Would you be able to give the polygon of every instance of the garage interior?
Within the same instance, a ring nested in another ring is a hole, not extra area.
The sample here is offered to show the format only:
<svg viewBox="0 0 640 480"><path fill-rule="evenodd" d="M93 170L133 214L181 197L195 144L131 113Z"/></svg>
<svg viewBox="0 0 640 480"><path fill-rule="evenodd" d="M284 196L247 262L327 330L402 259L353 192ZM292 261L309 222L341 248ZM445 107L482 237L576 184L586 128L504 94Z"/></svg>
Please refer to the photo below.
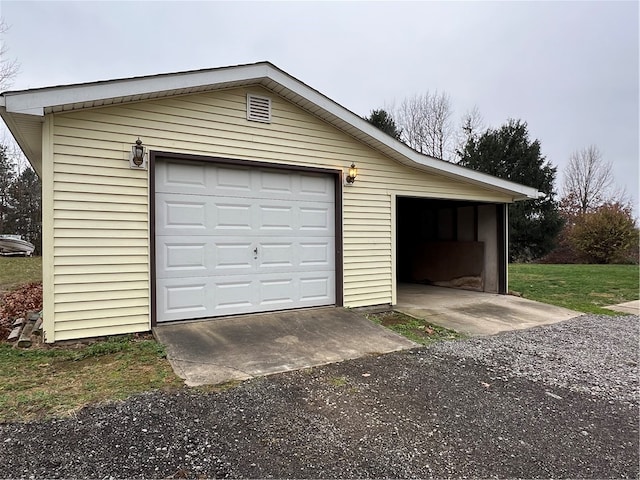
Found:
<svg viewBox="0 0 640 480"><path fill-rule="evenodd" d="M506 293L507 288L506 235L506 205L454 200L398 197L396 204L397 283L416 283L496 293Z"/></svg>

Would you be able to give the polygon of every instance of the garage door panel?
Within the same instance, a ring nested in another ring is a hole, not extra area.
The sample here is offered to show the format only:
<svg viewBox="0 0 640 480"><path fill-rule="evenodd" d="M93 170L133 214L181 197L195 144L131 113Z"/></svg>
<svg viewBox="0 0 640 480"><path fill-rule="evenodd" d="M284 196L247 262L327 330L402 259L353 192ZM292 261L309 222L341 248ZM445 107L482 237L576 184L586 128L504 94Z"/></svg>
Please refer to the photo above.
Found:
<svg viewBox="0 0 640 480"><path fill-rule="evenodd" d="M259 184L258 192L255 196L259 198L265 196L269 197L275 194L276 196L291 195L294 193L293 179L295 179L290 172L280 171L260 171L257 176Z"/></svg>
<svg viewBox="0 0 640 480"><path fill-rule="evenodd" d="M251 231L253 222L252 207L250 203L243 201L230 202L228 201L216 202L210 198L209 203L213 212L213 229L220 231L240 230L247 231Z"/></svg>
<svg viewBox="0 0 640 480"><path fill-rule="evenodd" d="M206 202L195 199L186 199L182 196L160 197L156 210L156 222L160 225L167 231L175 231L179 229L186 231L200 230L204 231L207 227L207 209Z"/></svg>
<svg viewBox="0 0 640 480"><path fill-rule="evenodd" d="M206 243L191 243L187 244L182 242L176 242L168 243L164 244L162 265L164 266L163 270L168 271L189 271L189 275L193 271L197 270L201 271L206 269Z"/></svg>
<svg viewBox="0 0 640 480"><path fill-rule="evenodd" d="M258 247L258 254L256 255L258 262L257 269L266 269L283 268L289 270L296 266L296 254L295 243L292 241L274 240L273 242L261 241Z"/></svg>
<svg viewBox="0 0 640 480"><path fill-rule="evenodd" d="M305 268L316 267L322 267L330 269L333 269L333 253L335 250L335 243L333 238L327 238L323 240L320 237L311 241L301 241L299 251L300 255L299 266Z"/></svg>
<svg viewBox="0 0 640 480"><path fill-rule="evenodd" d="M218 239L216 237L210 240L210 248L214 251L212 269L207 273L211 275L221 274L232 275L230 274L249 273L254 271L253 246L251 242L238 238L228 238Z"/></svg>
<svg viewBox="0 0 640 480"><path fill-rule="evenodd" d="M164 164L164 168L160 170L160 182L170 188L182 189L187 188L191 190L196 189L205 190L209 185L207 184L206 169L204 164L200 163L172 162L168 162Z"/></svg>
<svg viewBox="0 0 640 480"><path fill-rule="evenodd" d="M273 170L261 170L249 167L228 166L195 162L169 161L163 161L156 164L155 172L155 189L156 193L207 194L215 190L218 195L242 197L246 199L248 195L255 198L276 198L287 199L293 195L303 200L314 201L334 202L334 186L332 180L327 181L328 176L309 173L302 173Z"/></svg>
<svg viewBox="0 0 640 480"><path fill-rule="evenodd" d="M274 273L288 271L292 272L317 271L334 271L333 259L335 248L335 240L329 237L316 237L309 239L294 237L281 237L272 239L252 240L242 236L189 237L179 236L158 236L157 259L157 278L171 278L198 275L226 275Z"/></svg>
<svg viewBox="0 0 640 480"><path fill-rule="evenodd" d="M319 275L315 276L303 276L300 280L300 302L326 302L324 304L335 303L335 300L333 292L335 291L335 286L330 275Z"/></svg>
<svg viewBox="0 0 640 480"><path fill-rule="evenodd" d="M156 197L156 235L182 235L187 236L198 235L211 236L216 230L228 235L245 235L255 227L256 209L247 199L238 198L216 197L209 195L187 195L171 193L158 193Z"/></svg>
<svg viewBox="0 0 640 480"><path fill-rule="evenodd" d="M160 236L165 235L209 235L213 234L261 236L288 235L294 233L298 236L315 236L319 234L333 234L335 219L334 205L299 201L292 205L292 200L271 199L250 201L246 198L218 197L199 195L186 195L162 193L156 195L156 234Z"/></svg>
<svg viewBox="0 0 640 480"><path fill-rule="evenodd" d="M157 169L156 174L156 183L160 188L156 191L167 191L193 193L196 191L207 191L210 186L207 181L206 170L205 165L201 163L187 162L166 162L161 164L161 168Z"/></svg>
<svg viewBox="0 0 640 480"><path fill-rule="evenodd" d="M335 240L330 237L315 237L311 239L296 237L280 237L273 240L263 238L257 245L258 250L257 259L257 273L272 273L288 271L293 272L307 272L311 270L320 272L334 271L334 264Z"/></svg>
<svg viewBox="0 0 640 480"><path fill-rule="evenodd" d="M156 278L168 278L187 277L195 275L201 276L249 274L254 273L256 268L254 256L255 243L248 241L246 237L238 236L193 237L183 236L162 236L157 238L156 258L157 266Z"/></svg>
<svg viewBox="0 0 640 480"><path fill-rule="evenodd" d="M227 277L226 279L217 281L213 280L213 286L212 297L214 301L214 310L220 310L251 308L254 303L253 300L255 286L253 285L255 281L250 278Z"/></svg>
<svg viewBox="0 0 640 480"><path fill-rule="evenodd" d="M308 175L302 174L299 176L300 182L299 195L306 200L313 201L321 201L330 203L334 203L334 187L332 183L326 181L327 178L316 175Z"/></svg>
<svg viewBox="0 0 640 480"><path fill-rule="evenodd" d="M258 205L258 229L262 231L272 230L276 230L279 232L290 232L295 228L294 207L290 205Z"/></svg>
<svg viewBox="0 0 640 480"><path fill-rule="evenodd" d="M160 295L158 297L163 299L160 309L164 318L170 317L171 319L180 318L196 318L201 317L206 314L210 307L207 292L208 290L206 278L191 278L187 279L179 279L179 281L167 282L167 280L159 280L157 285Z"/></svg>
<svg viewBox="0 0 640 480"><path fill-rule="evenodd" d="M311 275L303 272L295 272L291 274L285 273L271 273L261 276L258 281L259 285L257 290L259 294L258 304L261 311L272 310L280 308L296 308L308 306L331 305L335 304L335 284L331 273Z"/></svg>
<svg viewBox="0 0 640 480"><path fill-rule="evenodd" d="M300 217L300 229L304 231L327 232L331 230L333 225L333 207L328 205L317 207L303 206L299 207Z"/></svg>
<svg viewBox="0 0 640 480"><path fill-rule="evenodd" d="M157 171L161 186L156 189L156 235L157 321L166 321L335 304L335 212L333 179L327 176L278 170L260 169L211 164L184 164L158 162Z"/></svg>
<svg viewBox="0 0 640 480"><path fill-rule="evenodd" d="M191 203L182 202L176 203L170 202L165 203L166 213L166 221L165 226L170 227L185 228L206 229L206 207L205 203L199 202L189 202Z"/></svg>
<svg viewBox="0 0 640 480"><path fill-rule="evenodd" d="M259 304L261 307L276 308L285 308L290 307L295 304L295 299L299 296L298 292L298 288L294 281L294 278L287 278L263 279L259 281Z"/></svg>
<svg viewBox="0 0 640 480"><path fill-rule="evenodd" d="M236 168L218 167L210 166L208 173L211 184L215 185L216 194L221 195L239 195L246 197L252 190L252 178L250 169Z"/></svg>
<svg viewBox="0 0 640 480"><path fill-rule="evenodd" d="M157 282L158 296L164 300L158 303L158 321L167 321L201 318L285 309L335 304L335 285L332 274L311 276L301 273L296 273L291 275L274 274L265 275L258 279L253 276L240 276L217 280L213 277L160 279Z"/></svg>
<svg viewBox="0 0 640 480"><path fill-rule="evenodd" d="M333 236L334 220L333 206L329 205L316 207L312 204L298 200L295 205L291 205L291 200L272 200L268 202L262 202L257 205L255 215L258 221L255 227L257 236L268 235L291 235L294 231L296 236L315 235L330 232Z"/></svg>

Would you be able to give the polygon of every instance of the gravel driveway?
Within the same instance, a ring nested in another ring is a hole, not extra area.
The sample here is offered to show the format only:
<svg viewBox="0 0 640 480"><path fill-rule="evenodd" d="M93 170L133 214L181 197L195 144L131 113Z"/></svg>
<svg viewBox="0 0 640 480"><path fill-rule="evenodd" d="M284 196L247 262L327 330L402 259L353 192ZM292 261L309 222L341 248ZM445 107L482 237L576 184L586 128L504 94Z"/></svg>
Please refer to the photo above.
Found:
<svg viewBox="0 0 640 480"><path fill-rule="evenodd" d="M639 317L601 317L588 315L554 325L380 356L372 356L323 367L256 379L220 394L201 394L192 392L143 394L119 403L84 409L73 418L33 423L0 425L0 477L150 478L249 477L343 478L352 477L539 477L606 478L639 476L638 405L638 365Z"/></svg>

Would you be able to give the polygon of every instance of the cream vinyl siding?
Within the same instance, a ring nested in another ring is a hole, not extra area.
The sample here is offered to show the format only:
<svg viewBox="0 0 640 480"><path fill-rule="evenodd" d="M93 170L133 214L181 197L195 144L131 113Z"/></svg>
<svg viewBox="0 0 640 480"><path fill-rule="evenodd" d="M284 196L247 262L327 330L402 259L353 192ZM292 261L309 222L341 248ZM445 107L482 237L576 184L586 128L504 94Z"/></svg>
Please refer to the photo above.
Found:
<svg viewBox="0 0 640 480"><path fill-rule="evenodd" d="M46 341L149 330L150 326L149 192L147 172L128 169L128 152L138 135L146 147L152 150L346 170L352 161L358 166L358 176L354 185L343 188L344 284L344 305L350 307L392 303L392 194L510 203L511 198L493 191L406 167L386 157L263 88L243 88L58 114L48 121L52 129L53 158L52 187L53 221L51 227L54 238L52 284L44 287L55 301L55 332ZM270 124L246 121L246 93L272 97L272 120Z"/></svg>
<svg viewBox="0 0 640 480"><path fill-rule="evenodd" d="M53 195L53 276L50 295L53 300L54 322L52 335L47 332L47 342L77 338L144 331L149 329L149 247L148 180L147 171L129 170L123 144L111 145L106 141L97 146L87 140L82 146L82 139L87 130L74 128L75 135L59 135L67 116L53 116Z"/></svg>

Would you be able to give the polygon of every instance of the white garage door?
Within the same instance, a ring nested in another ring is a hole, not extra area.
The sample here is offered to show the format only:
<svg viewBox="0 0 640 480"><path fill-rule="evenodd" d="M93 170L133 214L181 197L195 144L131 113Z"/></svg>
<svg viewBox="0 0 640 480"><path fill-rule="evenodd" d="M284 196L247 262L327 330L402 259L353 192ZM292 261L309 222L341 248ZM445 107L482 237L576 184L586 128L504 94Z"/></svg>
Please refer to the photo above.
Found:
<svg viewBox="0 0 640 480"><path fill-rule="evenodd" d="M156 164L156 316L158 322L335 304L335 211L334 182L331 176L272 169L261 169L209 163L198 163L164 160Z"/></svg>

